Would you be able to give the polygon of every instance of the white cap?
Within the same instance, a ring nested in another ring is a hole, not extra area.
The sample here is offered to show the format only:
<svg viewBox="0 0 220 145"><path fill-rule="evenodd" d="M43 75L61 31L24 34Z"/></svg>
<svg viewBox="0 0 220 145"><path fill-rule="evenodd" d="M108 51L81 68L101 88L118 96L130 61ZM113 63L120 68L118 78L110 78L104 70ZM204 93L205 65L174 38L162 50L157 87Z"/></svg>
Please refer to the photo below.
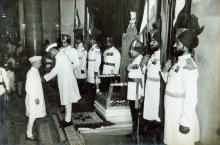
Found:
<svg viewBox="0 0 220 145"><path fill-rule="evenodd" d="M54 47L57 47L57 43L52 43L54 44L51 44L47 47L45 51L48 52L49 52L50 49Z"/></svg>
<svg viewBox="0 0 220 145"><path fill-rule="evenodd" d="M42 57L43 56L33 56L29 58L29 61L32 63L36 61L41 61Z"/></svg>

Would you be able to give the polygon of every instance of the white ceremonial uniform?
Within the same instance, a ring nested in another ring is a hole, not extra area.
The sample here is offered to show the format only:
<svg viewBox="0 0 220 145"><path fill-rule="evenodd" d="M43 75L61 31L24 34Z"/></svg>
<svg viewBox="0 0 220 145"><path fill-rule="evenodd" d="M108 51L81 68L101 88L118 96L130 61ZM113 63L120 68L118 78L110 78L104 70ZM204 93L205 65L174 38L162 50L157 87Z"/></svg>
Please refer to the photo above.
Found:
<svg viewBox="0 0 220 145"><path fill-rule="evenodd" d="M95 78L94 73L94 72L98 72L99 75L99 70L101 63L101 57L100 48L97 47L97 44L94 44L91 48L88 53L88 75L87 80L90 84L91 83L95 84L95 80L96 80L96 83L100 83L100 79L98 78L99 77Z"/></svg>
<svg viewBox="0 0 220 145"><path fill-rule="evenodd" d="M56 62L55 66L50 72L45 75L44 76L45 80L48 81L57 76L60 96L61 105L67 105L78 101L81 97L79 93L79 90L76 78L73 71L72 66L69 60L65 54L63 53L65 52L60 51L56 56Z"/></svg>
<svg viewBox="0 0 220 145"><path fill-rule="evenodd" d="M191 54L189 54L178 57L178 61L171 69L169 73L161 73L164 80L167 81L165 96L165 116L164 139L164 143L168 145L194 145L195 142L199 141L199 125L196 110L198 100L197 93L197 86L198 72L197 67L194 61L191 57ZM190 132L187 134L182 134L179 130L179 125L182 125L190 128Z"/></svg>
<svg viewBox="0 0 220 145"><path fill-rule="evenodd" d="M6 72L8 77L9 83L9 87L11 91L15 91L15 75L14 71L9 70Z"/></svg>
<svg viewBox="0 0 220 145"><path fill-rule="evenodd" d="M128 69L129 73L128 71L128 80L127 95L127 99L130 100L136 100L136 95L137 97L136 92L137 91L136 88L137 82L133 81L129 81L129 79L139 79L141 80L138 85L139 85L138 88L138 99L140 99L140 97L144 95L144 72L140 67L140 63L143 57L144 56L140 55L139 56L133 59L131 64L129 64ZM130 65L131 66L134 65L138 65L138 68L133 69L129 69Z"/></svg>
<svg viewBox="0 0 220 145"><path fill-rule="evenodd" d="M145 92L144 107L143 118L147 120L155 120L159 122L160 122L159 113L160 95L160 75L159 73L161 69L160 60L160 50L158 50L152 54L147 64L147 68L146 66L147 72L147 77L145 87Z"/></svg>
<svg viewBox="0 0 220 145"><path fill-rule="evenodd" d="M105 49L103 56L104 56L104 60L103 73L101 74L119 74L119 71L121 59L121 55L119 51L114 46L110 48L106 50Z"/></svg>
<svg viewBox="0 0 220 145"><path fill-rule="evenodd" d="M60 51L64 53L64 56L65 54L72 65L73 70L76 70L79 66L80 65L79 62L79 58L78 51L76 49L69 45L70 46L65 47L61 47Z"/></svg>
<svg viewBox="0 0 220 145"><path fill-rule="evenodd" d="M87 65L86 67L87 61L87 52L84 47L83 44L84 43L80 43L78 47L77 48L79 59L79 64L80 64L78 68L77 68L75 72L77 79L85 79L87 76L87 67L86 69Z"/></svg>
<svg viewBox="0 0 220 145"><path fill-rule="evenodd" d="M4 94L6 91L7 90L9 90L9 82L6 71L4 68L0 67L0 96ZM5 83L5 87L4 85Z"/></svg>
<svg viewBox="0 0 220 145"><path fill-rule="evenodd" d="M45 103L43 91L41 80L41 78L39 72L37 68L31 67L31 69L27 72L26 85L25 83L26 96L25 100L26 112L26 116L30 118L40 118L45 116L46 114ZM39 104L37 105L35 101L37 99L39 99Z"/></svg>

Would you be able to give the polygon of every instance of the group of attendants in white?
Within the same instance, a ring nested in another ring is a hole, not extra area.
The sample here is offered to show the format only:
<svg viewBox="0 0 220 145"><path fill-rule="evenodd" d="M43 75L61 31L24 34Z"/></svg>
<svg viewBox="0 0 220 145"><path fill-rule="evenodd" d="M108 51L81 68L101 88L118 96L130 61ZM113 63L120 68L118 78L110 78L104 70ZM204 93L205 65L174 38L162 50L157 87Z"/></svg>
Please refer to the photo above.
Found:
<svg viewBox="0 0 220 145"><path fill-rule="evenodd" d="M144 55L145 49L143 43L138 40L134 40L131 45L129 53L132 59L127 68L128 73L127 84L127 98L129 102L133 125L131 137L135 138L137 133L138 117L140 106L139 104L140 100L144 100L143 117L147 123L154 126L155 133L161 132L161 119L159 115L160 97L160 82L162 78L166 85L164 103L165 112L164 119L164 134L163 143L170 145L192 145L199 140L199 126L196 112L196 108L198 100L197 93L197 89L198 69L191 55L191 51L196 48L199 42L196 34L191 29L179 29L175 37L174 50L174 54L177 56L177 60L173 65L169 59L162 69L160 61L161 38L158 30L153 30L151 33L150 47L151 53ZM42 81L46 82L57 76L60 99L60 103L65 106L65 116L59 126L63 128L72 125L71 117L72 103L78 102L81 98L78 85L77 80L87 80L88 84L88 88L92 99L94 99L96 91L96 84L100 83L100 78L96 76L100 75L101 55L100 49L97 44L95 36L90 38L91 47L88 52L84 49L82 40L76 40L77 48L73 48L70 44L71 39L69 35L61 34L62 46L57 49L57 43L50 44L45 51L55 58L55 65L50 72L41 77L38 70L41 65L42 56L33 56L29 58L32 66L27 73L25 89L26 91L26 97L25 101L26 107L26 114L29 118L27 126L26 138L30 140L37 140L32 133L32 128L36 118L45 117L46 113ZM107 38L107 48L103 54L104 62L103 70L102 74L119 74L121 57L120 53L114 46L112 38ZM4 81L6 85L6 89L0 84L1 95L5 93L5 89L10 91L5 70L0 67L0 82Z"/></svg>

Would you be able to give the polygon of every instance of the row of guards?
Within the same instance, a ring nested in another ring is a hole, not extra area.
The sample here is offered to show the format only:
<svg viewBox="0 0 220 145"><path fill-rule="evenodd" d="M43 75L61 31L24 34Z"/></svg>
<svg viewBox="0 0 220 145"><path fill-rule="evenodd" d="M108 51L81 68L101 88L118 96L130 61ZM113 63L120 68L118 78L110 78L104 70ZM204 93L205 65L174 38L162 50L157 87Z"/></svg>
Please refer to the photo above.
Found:
<svg viewBox="0 0 220 145"><path fill-rule="evenodd" d="M137 33L135 27L131 30L129 26L122 42L122 57L121 78L122 82L127 80L126 72L126 68L129 64L129 59L126 55L130 49L128 49L133 43L135 39L138 39L146 45L146 53L141 63L147 64L147 67L145 75L145 96L143 117L147 120L147 124L154 127L158 141L164 138L164 142L169 145L173 144L194 144L194 142L198 141L198 123L193 127L189 127L190 125L186 123L189 118L185 119L180 118L180 127L177 132L175 128L176 123L172 115L165 113L165 111L170 111L165 108L165 97L172 96L167 90L174 90L174 88L169 88L171 85L171 80L169 86L160 78L164 76L159 76L159 69L164 70L168 64L174 67L174 72L178 73L179 68L181 65L175 68L179 61L175 51L174 45L178 39L185 46L190 49L190 56L186 59L188 65L183 67L190 70L195 69L194 65L196 66L194 62L191 58L195 59L195 52L193 48L197 47L198 43L197 35L199 35L203 30L205 26L199 27L198 18L193 14L191 14L191 7L192 3L197 3L200 1L184 0L163 0L165 1L157 0L145 0L145 7L142 22L139 34ZM139 118L136 114L137 121L134 116L137 108L130 104L131 109L133 125L133 136L139 144ZM155 51L152 55L150 47L154 45L155 41L159 42L160 46L160 54ZM149 60L154 66L157 62L153 61L158 60L160 68L153 67L155 68L150 69ZM155 80L150 80L156 82L155 76L159 81L158 85L147 83L147 80L153 79ZM179 88L178 81L173 87ZM193 99L198 98L195 96L190 100L196 104ZM155 95L157 88L159 88L158 95ZM174 131L170 128L173 122ZM164 131L164 136L163 138L160 133ZM134 17L131 11L131 20ZM197 90L192 90L192 93L197 92ZM152 97L156 97L159 96L158 100ZM132 35L128 33L133 31ZM168 72L172 73L172 69ZM159 128L159 136L157 136L158 132ZM181 140L185 138L185 142ZM190 103L188 103L189 107L190 110ZM192 80L197 78L195 76ZM182 134L187 134L189 135L180 135ZM164 125L165 125L165 129L163 130ZM166 63L170 60L170 63ZM138 129L134 129L135 126ZM189 128L192 130L189 132ZM189 29L192 33L188 31Z"/></svg>

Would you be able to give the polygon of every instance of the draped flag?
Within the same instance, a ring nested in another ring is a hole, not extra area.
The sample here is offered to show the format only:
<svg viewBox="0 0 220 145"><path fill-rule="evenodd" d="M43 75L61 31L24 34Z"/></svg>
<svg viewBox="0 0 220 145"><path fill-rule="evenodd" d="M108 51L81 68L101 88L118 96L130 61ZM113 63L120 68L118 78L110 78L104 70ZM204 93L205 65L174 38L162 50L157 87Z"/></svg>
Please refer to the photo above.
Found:
<svg viewBox="0 0 220 145"><path fill-rule="evenodd" d="M79 17L78 10L79 9L75 8L75 22L74 20L75 24L75 29L79 29L81 25L80 18Z"/></svg>
<svg viewBox="0 0 220 145"><path fill-rule="evenodd" d="M139 39L142 43L143 41L143 36L144 28L147 26L151 27L150 25L154 22L156 21L156 15L157 5L157 1L155 0L145 0L145 4L143 16L141 25L139 33ZM149 28L148 29L149 31Z"/></svg>
<svg viewBox="0 0 220 145"><path fill-rule="evenodd" d="M155 20L156 19L156 15L157 1L155 0L147 0L145 3L144 12L141 25L139 33L142 33L144 29L147 25L148 21L152 24ZM148 2L149 4L149 11L148 8ZM149 18L147 17L149 16ZM149 12L149 15L148 14Z"/></svg>

